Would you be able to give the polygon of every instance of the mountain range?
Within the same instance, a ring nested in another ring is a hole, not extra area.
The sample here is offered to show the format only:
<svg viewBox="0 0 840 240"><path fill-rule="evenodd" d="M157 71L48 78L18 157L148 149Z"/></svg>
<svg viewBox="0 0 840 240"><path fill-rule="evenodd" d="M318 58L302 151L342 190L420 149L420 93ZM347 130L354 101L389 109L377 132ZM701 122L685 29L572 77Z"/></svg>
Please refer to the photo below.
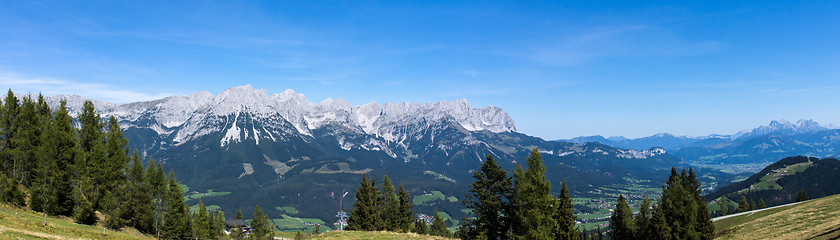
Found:
<svg viewBox="0 0 840 240"><path fill-rule="evenodd" d="M472 180L472 173L488 155L493 156L505 169L511 169L536 147L541 153L547 169L546 177L556 185L564 179L576 196L583 196L596 187L634 180L661 183L671 167L686 167L686 163L671 155L664 148L624 149L597 143L578 143L549 141L517 132L514 122L502 109L496 107L474 108L465 100L424 103L370 103L355 107L340 99L328 99L318 103L313 103L291 90L269 96L265 90L257 90L250 86L229 88L217 95L201 92L185 96L174 96L152 101L118 104L92 100L100 115L117 117L132 148L161 161L166 171L173 171L181 182L190 187L188 204L196 204L199 198L207 205L215 205L229 213L238 209L248 216L254 205L260 205L273 218L288 217L310 217L330 221L338 210L349 210L356 187L364 172L378 180L387 174L395 184L404 184L412 196L428 196L438 192L447 197L419 202L415 208L418 213L430 213L436 210L446 212L454 219L460 219L466 214L459 200ZM89 99L71 95L59 95L46 98L50 106L58 106L58 101L65 100L72 116L79 114L83 103Z"/></svg>
<svg viewBox="0 0 840 240"><path fill-rule="evenodd" d="M596 142L615 147L633 149L648 149L654 147L661 147L665 149L671 154L689 162L693 165L757 164L764 166L784 157L800 155L822 157L836 157L840 152L840 130L831 125L823 125L811 120L800 120L794 123L782 120L774 120L767 125L729 135L713 135L697 137L681 136L676 136L666 133L661 133L647 137L632 139L621 137L614 137L606 138L599 136L578 137L566 140L558 140L582 144L586 142Z"/></svg>

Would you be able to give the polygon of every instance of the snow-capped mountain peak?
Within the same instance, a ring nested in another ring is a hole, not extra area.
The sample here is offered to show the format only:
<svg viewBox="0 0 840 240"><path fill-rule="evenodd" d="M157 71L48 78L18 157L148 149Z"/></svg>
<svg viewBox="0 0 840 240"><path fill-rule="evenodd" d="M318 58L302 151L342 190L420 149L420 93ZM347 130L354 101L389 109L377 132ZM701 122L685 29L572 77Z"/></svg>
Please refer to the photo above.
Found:
<svg viewBox="0 0 840 240"><path fill-rule="evenodd" d="M214 96L208 92L199 92L184 96L179 95L151 101L122 104L116 104L93 100L98 111L104 116L115 116L125 125L152 129L161 136L174 134L173 142L183 142L215 132L221 132L224 137L221 142L221 146L253 137L258 143L260 138L274 139L284 134L299 134L312 137L312 131L330 125L339 125L346 129L376 136L383 137L385 141L397 141L399 136L404 139L405 129L414 126L424 126L442 123L452 120L468 131L516 132L514 121L500 108L489 106L485 108L474 108L464 99L449 101L432 102L424 104L407 102L379 104L374 102L359 106L354 106L342 99L326 99L319 103L312 103L305 96L290 89L270 96L265 89L255 89L250 85L229 88ZM71 114L80 114L85 99L79 96L61 95L47 98L51 106L58 106L57 102L62 99L67 100ZM143 119L149 121L137 121Z"/></svg>

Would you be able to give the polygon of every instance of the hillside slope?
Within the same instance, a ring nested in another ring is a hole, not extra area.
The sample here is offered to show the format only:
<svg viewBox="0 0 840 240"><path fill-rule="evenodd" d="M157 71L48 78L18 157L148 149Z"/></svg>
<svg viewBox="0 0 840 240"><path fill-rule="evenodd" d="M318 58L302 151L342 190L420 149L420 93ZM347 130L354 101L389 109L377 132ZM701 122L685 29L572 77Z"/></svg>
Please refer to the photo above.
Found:
<svg viewBox="0 0 840 240"><path fill-rule="evenodd" d="M727 240L733 239L840 239L840 195L834 195L805 202L795 205L759 211L753 213L719 220L715 222L717 239Z"/></svg>
<svg viewBox="0 0 840 240"><path fill-rule="evenodd" d="M719 200L722 196L737 201L742 195L756 201L763 199L768 206L773 206L793 202L796 198L798 191L803 190L812 198L817 198L840 193L840 187L836 184L824 184L840 182L840 161L832 158L820 159L813 157L796 156L785 158L766 167L761 171L744 180L721 188L705 196L708 200Z"/></svg>
<svg viewBox="0 0 840 240"><path fill-rule="evenodd" d="M45 226L43 216L39 213L28 210L8 206L4 204L0 204L0 239L154 239L153 237L144 235L133 229L127 229L123 231L103 230L103 227L77 224L66 218L61 218L47 217Z"/></svg>

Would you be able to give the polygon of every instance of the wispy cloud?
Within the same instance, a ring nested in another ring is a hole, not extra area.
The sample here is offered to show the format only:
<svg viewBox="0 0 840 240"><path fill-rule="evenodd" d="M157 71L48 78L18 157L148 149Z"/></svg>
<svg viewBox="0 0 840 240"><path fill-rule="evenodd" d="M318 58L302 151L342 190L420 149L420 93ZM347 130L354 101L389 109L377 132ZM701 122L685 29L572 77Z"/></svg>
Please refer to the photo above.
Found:
<svg viewBox="0 0 840 240"><path fill-rule="evenodd" d="M169 96L174 95L169 93L156 93L152 94L143 92L129 90L106 84L69 81L48 77L30 77L10 72L0 70L0 85L7 87L20 94L35 93L41 93L47 96L62 94L75 94L83 97L117 103L125 103L158 99Z"/></svg>
<svg viewBox="0 0 840 240"><path fill-rule="evenodd" d="M512 48L498 51L498 54L519 58L547 65L558 66L567 66L583 64L597 59L621 57L676 57L708 54L724 50L726 45L718 41L708 40L694 41L681 38L672 34L668 30L653 26L637 25L621 25L596 27L580 30L567 30L515 44Z"/></svg>

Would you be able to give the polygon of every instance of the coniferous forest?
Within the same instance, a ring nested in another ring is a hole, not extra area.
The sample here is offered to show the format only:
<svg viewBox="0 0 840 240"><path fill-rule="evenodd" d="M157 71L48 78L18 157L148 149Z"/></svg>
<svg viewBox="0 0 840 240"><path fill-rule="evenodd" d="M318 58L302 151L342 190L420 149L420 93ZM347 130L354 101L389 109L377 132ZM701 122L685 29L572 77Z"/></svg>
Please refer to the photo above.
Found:
<svg viewBox="0 0 840 240"><path fill-rule="evenodd" d="M174 173L165 174L161 163L148 156L145 160L135 151L131 151L122 130L114 116L105 120L97 113L92 102L87 101L77 119L71 117L63 100L58 107L49 107L42 95L28 95L19 99L10 89L0 103L0 166L0 202L40 212L45 216L68 216L78 223L92 225L99 224L111 229L132 227L143 233L166 239L210 239L227 238L223 231L225 227L225 217L221 211L208 211L203 203L199 203L199 211L191 214L184 202L184 194L181 184L177 182ZM257 205L252 223L254 230L252 237L259 239L269 239L273 237L273 226Z"/></svg>

